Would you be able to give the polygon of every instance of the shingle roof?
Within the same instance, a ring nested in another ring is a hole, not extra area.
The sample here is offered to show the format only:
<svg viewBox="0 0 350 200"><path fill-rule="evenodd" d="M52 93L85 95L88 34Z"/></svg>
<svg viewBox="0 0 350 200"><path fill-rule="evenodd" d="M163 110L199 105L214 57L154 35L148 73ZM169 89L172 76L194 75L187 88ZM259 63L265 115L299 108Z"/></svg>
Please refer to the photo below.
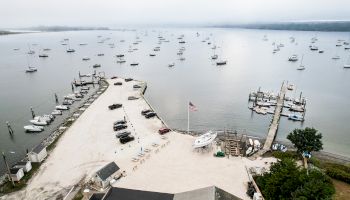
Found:
<svg viewBox="0 0 350 200"><path fill-rule="evenodd" d="M11 168L10 171L11 174L17 174L17 172L21 169L23 168Z"/></svg>
<svg viewBox="0 0 350 200"><path fill-rule="evenodd" d="M102 199L105 194L103 193L95 193L88 199L91 200L102 200Z"/></svg>
<svg viewBox="0 0 350 200"><path fill-rule="evenodd" d="M41 144L38 145L31 151L37 154L41 152L44 148L45 148L47 147Z"/></svg>
<svg viewBox="0 0 350 200"><path fill-rule="evenodd" d="M103 200L173 200L174 194L164 193L153 192L147 191L137 190L122 188L112 187L107 193Z"/></svg>
<svg viewBox="0 0 350 200"><path fill-rule="evenodd" d="M120 169L115 163L116 162L112 162L108 164L102 168L98 171L97 172L96 174L104 181L105 180Z"/></svg>

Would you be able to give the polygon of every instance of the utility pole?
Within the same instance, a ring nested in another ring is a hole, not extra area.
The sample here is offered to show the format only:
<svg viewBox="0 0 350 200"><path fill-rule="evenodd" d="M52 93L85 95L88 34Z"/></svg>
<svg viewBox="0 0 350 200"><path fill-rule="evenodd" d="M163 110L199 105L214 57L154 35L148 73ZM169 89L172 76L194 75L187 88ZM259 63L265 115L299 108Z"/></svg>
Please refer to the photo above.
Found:
<svg viewBox="0 0 350 200"><path fill-rule="evenodd" d="M2 152L3 159L5 164L7 168L9 178L11 181L14 188L15 186L15 184L11 176L11 174L9 166L7 162L6 157L4 152Z"/></svg>

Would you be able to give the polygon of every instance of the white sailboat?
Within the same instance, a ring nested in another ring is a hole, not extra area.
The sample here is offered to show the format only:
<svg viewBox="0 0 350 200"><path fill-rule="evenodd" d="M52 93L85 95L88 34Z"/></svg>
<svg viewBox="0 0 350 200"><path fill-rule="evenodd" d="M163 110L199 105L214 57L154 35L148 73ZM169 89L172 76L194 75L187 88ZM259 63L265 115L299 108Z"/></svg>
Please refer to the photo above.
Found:
<svg viewBox="0 0 350 200"><path fill-rule="evenodd" d="M299 67L298 66L297 70L305 70L305 66L303 64L303 59L304 55L302 55L301 61Z"/></svg>
<svg viewBox="0 0 350 200"><path fill-rule="evenodd" d="M204 147L209 145L214 141L217 136L217 132L209 131L204 134L196 138L196 140L194 142L193 147L196 148Z"/></svg>
<svg viewBox="0 0 350 200"><path fill-rule="evenodd" d="M343 66L345 68L350 68L350 56L349 54L347 61Z"/></svg>
<svg viewBox="0 0 350 200"><path fill-rule="evenodd" d="M24 126L25 131L28 132L42 132L44 129L44 127L40 126L30 125L26 125L28 126Z"/></svg>

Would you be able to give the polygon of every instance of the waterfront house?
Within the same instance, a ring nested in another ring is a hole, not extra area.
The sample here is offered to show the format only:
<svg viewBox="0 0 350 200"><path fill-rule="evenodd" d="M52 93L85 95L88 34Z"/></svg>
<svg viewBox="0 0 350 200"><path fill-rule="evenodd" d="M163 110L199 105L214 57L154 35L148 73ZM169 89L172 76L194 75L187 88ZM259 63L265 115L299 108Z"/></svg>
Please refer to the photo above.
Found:
<svg viewBox="0 0 350 200"><path fill-rule="evenodd" d="M214 186L203 188L189 191L180 193L165 193L150 191L138 190L125 188L111 187L105 194L97 193L92 195L89 200L148 200L218 200L216 199L225 200L241 200L241 199L221 189Z"/></svg>
<svg viewBox="0 0 350 200"><path fill-rule="evenodd" d="M115 162L111 162L96 172L96 174L93 178L93 180L97 186L103 189L104 189L109 186L110 182L113 178L113 175L117 173L115 172L118 172L120 168L117 166Z"/></svg>
<svg viewBox="0 0 350 200"><path fill-rule="evenodd" d="M23 168L11 168L10 170L10 174L11 178L13 181L17 181L17 182L21 180L21 179L24 175L24 173Z"/></svg>
<svg viewBox="0 0 350 200"><path fill-rule="evenodd" d="M29 161L19 161L21 162L17 162L15 165L14 164L12 168L22 168L25 173L29 172L32 168L31 162Z"/></svg>
<svg viewBox="0 0 350 200"><path fill-rule="evenodd" d="M36 162L42 162L47 156L46 146L45 146L41 144L40 144L36 146L32 151L28 153L28 157L30 161L35 163Z"/></svg>

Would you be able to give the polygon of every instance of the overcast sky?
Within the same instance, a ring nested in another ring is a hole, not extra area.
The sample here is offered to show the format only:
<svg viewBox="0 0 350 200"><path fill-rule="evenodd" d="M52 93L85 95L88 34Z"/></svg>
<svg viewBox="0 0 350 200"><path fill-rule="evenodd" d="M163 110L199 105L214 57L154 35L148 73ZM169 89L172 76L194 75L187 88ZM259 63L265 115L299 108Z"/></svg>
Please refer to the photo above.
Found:
<svg viewBox="0 0 350 200"><path fill-rule="evenodd" d="M205 24L228 23L241 23L279 21L324 20L350 20L350 0L0 0L0 27L4 28L21 27L44 25L58 25L109 26L116 27L120 25L175 24Z"/></svg>

